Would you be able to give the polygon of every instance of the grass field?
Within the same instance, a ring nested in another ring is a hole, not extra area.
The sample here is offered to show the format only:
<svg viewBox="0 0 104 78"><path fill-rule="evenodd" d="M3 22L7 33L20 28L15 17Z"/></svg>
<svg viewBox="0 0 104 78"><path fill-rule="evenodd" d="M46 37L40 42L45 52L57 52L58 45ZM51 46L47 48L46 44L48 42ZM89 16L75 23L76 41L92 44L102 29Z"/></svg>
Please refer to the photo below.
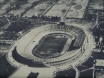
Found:
<svg viewBox="0 0 104 78"><path fill-rule="evenodd" d="M8 14L12 14L17 15L17 13L20 17L21 13L23 13L26 9L26 8L30 7L32 5L29 0L28 2L18 6L20 7L18 8L16 8L10 11ZM16 4L16 3L17 2L13 3ZM34 2L35 2L35 1L34 0Z"/></svg>
<svg viewBox="0 0 104 78"><path fill-rule="evenodd" d="M93 4L89 6L93 9L103 9L103 0L91 0L91 4Z"/></svg>
<svg viewBox="0 0 104 78"><path fill-rule="evenodd" d="M0 3L3 3L4 1L5 0L0 0Z"/></svg>
<svg viewBox="0 0 104 78"><path fill-rule="evenodd" d="M86 9L86 7L88 3L88 1L86 0L76 0L71 7L69 11L66 16L66 17L71 18L83 18L84 13ZM80 4L80 2L81 2L81 3Z"/></svg>
<svg viewBox="0 0 104 78"><path fill-rule="evenodd" d="M10 6L11 5L8 5L10 1L11 0L2 0L0 3L0 15L4 14L6 12L6 8Z"/></svg>
<svg viewBox="0 0 104 78"><path fill-rule="evenodd" d="M70 5L71 5L72 1L73 0L59 0L49 11L44 15L49 16L56 16L61 17L67 10Z"/></svg>
<svg viewBox="0 0 104 78"><path fill-rule="evenodd" d="M93 3L97 4L102 3L103 0L91 0L91 3Z"/></svg>
<svg viewBox="0 0 104 78"><path fill-rule="evenodd" d="M68 38L67 37L67 36L59 34L52 34L45 36L40 40L38 45L33 49L33 55L37 56L38 55L44 57L49 57L53 56L53 58L56 54L60 54L63 49L64 46Z"/></svg>
<svg viewBox="0 0 104 78"><path fill-rule="evenodd" d="M28 11L27 12L27 13L23 15L26 16L30 17L34 15L38 16L39 15L41 14L49 7L56 1L54 0L43 0L45 1L41 1L38 3L39 4L35 6Z"/></svg>
<svg viewBox="0 0 104 78"><path fill-rule="evenodd" d="M4 56L0 56L0 77L2 78L6 78L10 76L12 73L13 75L14 70L15 72L17 68L15 68L9 64L6 58L6 54L2 55Z"/></svg>
<svg viewBox="0 0 104 78"><path fill-rule="evenodd" d="M10 0L0 0L0 8L4 5L8 3Z"/></svg>
<svg viewBox="0 0 104 78"><path fill-rule="evenodd" d="M0 17L0 28L7 24L8 22L6 18Z"/></svg>
<svg viewBox="0 0 104 78"><path fill-rule="evenodd" d="M75 78L76 74L76 71L74 69L70 68L71 69L67 70L56 72L56 78Z"/></svg>

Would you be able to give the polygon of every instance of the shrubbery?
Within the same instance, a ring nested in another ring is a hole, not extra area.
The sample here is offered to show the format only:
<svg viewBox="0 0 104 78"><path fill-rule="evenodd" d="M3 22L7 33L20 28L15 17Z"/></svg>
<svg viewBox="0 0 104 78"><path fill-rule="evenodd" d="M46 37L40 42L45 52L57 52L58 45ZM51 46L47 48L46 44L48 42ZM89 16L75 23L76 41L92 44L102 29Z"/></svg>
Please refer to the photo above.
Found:
<svg viewBox="0 0 104 78"><path fill-rule="evenodd" d="M17 21L16 21L12 23L11 24L8 28L7 30L9 31L13 31L17 32L21 31L27 27L27 26L31 25L31 22L26 20L19 20Z"/></svg>

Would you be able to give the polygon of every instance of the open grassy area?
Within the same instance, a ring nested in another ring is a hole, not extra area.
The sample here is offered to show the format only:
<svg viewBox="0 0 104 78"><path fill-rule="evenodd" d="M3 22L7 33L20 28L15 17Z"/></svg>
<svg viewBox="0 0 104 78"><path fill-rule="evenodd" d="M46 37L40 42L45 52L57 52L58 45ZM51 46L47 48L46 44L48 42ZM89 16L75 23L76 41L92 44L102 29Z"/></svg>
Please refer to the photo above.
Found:
<svg viewBox="0 0 104 78"><path fill-rule="evenodd" d="M7 31L5 32L4 33L0 35L0 39L3 40L18 40L16 39L20 36L16 33Z"/></svg>
<svg viewBox="0 0 104 78"><path fill-rule="evenodd" d="M5 0L1 3L0 4L0 8L4 5L5 5L11 0Z"/></svg>
<svg viewBox="0 0 104 78"><path fill-rule="evenodd" d="M29 20L21 19L19 20L14 21L16 22L10 23L12 24L8 27L7 31L13 31L17 32L22 31L27 27L31 25L31 22Z"/></svg>
<svg viewBox="0 0 104 78"><path fill-rule="evenodd" d="M16 0L10 4L11 6L12 7L8 8L8 12L7 13L11 15L12 13L15 17L17 14L20 16L22 12L23 13L27 7L31 6L31 4L27 2L29 1L27 0Z"/></svg>
<svg viewBox="0 0 104 78"><path fill-rule="evenodd" d="M5 17L0 17L0 27L2 27L8 23L8 22Z"/></svg>
<svg viewBox="0 0 104 78"><path fill-rule="evenodd" d="M76 74L76 71L74 69L70 69L68 70L60 71L56 73L56 78L75 78Z"/></svg>
<svg viewBox="0 0 104 78"><path fill-rule="evenodd" d="M0 77L2 78L6 78L10 76L12 74L14 73L12 72L15 72L17 68L14 67L9 64L6 58L6 54L4 54L4 55L0 57Z"/></svg>
<svg viewBox="0 0 104 78"><path fill-rule="evenodd" d="M91 69L86 71L80 73L80 74L79 78L93 78L93 71L95 70Z"/></svg>
<svg viewBox="0 0 104 78"><path fill-rule="evenodd" d="M39 15L41 14L49 7L56 1L54 0L41 0L34 2L30 8L27 8L27 12L24 13L24 16L29 16L30 17L34 15L38 16ZM37 4L38 4L38 5L37 6Z"/></svg>
<svg viewBox="0 0 104 78"><path fill-rule="evenodd" d="M90 5L91 3L90 7L93 9L102 9L103 11L103 0L91 0L91 1Z"/></svg>
<svg viewBox="0 0 104 78"><path fill-rule="evenodd" d="M75 0L75 1L66 15L67 18L83 18L83 16L85 12L88 2L87 0Z"/></svg>
<svg viewBox="0 0 104 78"><path fill-rule="evenodd" d="M44 15L47 16L56 16L60 17L66 12L68 7L71 5L72 1L73 0L59 0L49 11Z"/></svg>
<svg viewBox="0 0 104 78"><path fill-rule="evenodd" d="M91 0L91 3L97 4L102 3L103 0Z"/></svg>

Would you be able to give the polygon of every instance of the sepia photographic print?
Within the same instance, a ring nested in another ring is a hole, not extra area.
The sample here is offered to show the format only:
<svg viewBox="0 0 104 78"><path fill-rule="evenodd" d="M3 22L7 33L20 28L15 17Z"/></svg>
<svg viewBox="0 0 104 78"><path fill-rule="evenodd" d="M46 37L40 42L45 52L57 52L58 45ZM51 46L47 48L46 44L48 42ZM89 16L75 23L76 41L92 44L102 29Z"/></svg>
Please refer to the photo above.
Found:
<svg viewBox="0 0 104 78"><path fill-rule="evenodd" d="M104 78L104 0L0 0L0 78Z"/></svg>

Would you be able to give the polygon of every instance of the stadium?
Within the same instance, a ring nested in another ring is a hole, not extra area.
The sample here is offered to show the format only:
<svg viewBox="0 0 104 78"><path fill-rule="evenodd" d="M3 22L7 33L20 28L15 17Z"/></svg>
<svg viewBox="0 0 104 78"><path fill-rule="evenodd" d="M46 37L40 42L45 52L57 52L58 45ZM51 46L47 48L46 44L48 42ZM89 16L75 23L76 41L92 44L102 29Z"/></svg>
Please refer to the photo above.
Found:
<svg viewBox="0 0 104 78"><path fill-rule="evenodd" d="M25 67L25 66L28 67L35 68L39 67L45 69L43 68L50 69L54 69L56 70L57 68L61 70L64 70L69 68L70 66L73 67L73 68L78 66L79 65L80 65L88 59L92 53L93 43L93 38L91 38L91 35L83 28L79 26L67 25L49 24L51 25L47 25L39 27L38 27L29 32L19 39L13 46L7 56L8 60L11 64L12 65L18 68ZM90 47L87 51L86 47L87 48ZM82 59L83 58L85 59Z"/></svg>
<svg viewBox="0 0 104 78"><path fill-rule="evenodd" d="M104 33L104 1L102 0L1 0L0 3L0 57L0 77L2 78L6 77L13 78L17 77L24 78L57 78L97 78L104 77L104 35L101 33Z"/></svg>

